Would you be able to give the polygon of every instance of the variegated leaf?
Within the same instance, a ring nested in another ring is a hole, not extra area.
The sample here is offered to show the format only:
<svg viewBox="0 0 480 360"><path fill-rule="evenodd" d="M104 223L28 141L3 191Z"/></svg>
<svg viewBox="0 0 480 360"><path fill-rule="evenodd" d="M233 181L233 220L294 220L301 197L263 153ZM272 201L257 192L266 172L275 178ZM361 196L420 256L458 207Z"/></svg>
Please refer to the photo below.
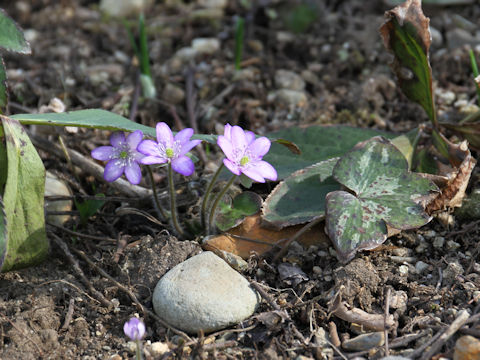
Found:
<svg viewBox="0 0 480 360"><path fill-rule="evenodd" d="M357 145L354 149L341 158L334 169L332 177L352 191L336 191L327 195L326 206L326 229L336 248L339 259L344 262L350 261L358 250L375 248L387 239L387 224L391 227L402 230L420 227L429 222L431 218L425 213L422 201L433 191L439 191L435 184L417 174L408 171L408 164L401 152L386 139L382 137L375 137Z"/></svg>

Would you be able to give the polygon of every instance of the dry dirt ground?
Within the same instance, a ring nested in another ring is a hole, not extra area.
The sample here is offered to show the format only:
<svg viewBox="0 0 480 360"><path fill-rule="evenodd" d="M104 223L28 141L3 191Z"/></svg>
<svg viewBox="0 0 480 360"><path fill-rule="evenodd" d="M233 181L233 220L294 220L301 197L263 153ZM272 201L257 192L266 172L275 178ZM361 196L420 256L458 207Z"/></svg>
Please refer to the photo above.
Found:
<svg viewBox="0 0 480 360"><path fill-rule="evenodd" d="M295 359L298 355L319 359L327 355L319 345L321 329L330 334L333 343L335 330L341 340L355 336L362 330L330 313L335 295L349 306L373 314L384 314L386 307L397 323L389 332L390 354L415 351L422 356L422 345L450 325L460 311L467 308L473 315L480 310L479 228L475 218L455 219L447 228L436 220L417 231L408 231L389 239L380 250L361 253L345 267L331 255L328 243L304 249L293 246L283 260L294 263L307 275L299 280L279 277L278 263L252 255L245 276L261 284L268 296L254 316L237 326L204 338L194 336L187 340L157 322L133 302L133 294L147 311L152 309L151 294L157 280L171 267L202 250L196 241L178 241L159 226L138 215L115 215L115 208L126 204L154 214L151 204L125 198L81 169L73 171L66 162L48 151L39 150L47 168L66 180L78 197L105 193L109 202L83 225L76 212L64 226L73 233L49 226L51 256L39 266L0 275L0 359L116 359L133 357L121 327L134 313L144 318L147 328L146 342L165 342L171 350L162 357ZM54 97L61 99L68 109L105 108L150 126L161 120L175 126L190 124L189 110L196 110L195 123L201 133L213 133L226 123L239 124L262 134L295 125L342 123L401 133L427 120L425 114L402 95L387 64L389 60L377 31L389 6L381 1L349 1L333 0L317 2L316 19L305 31L295 34L289 31L288 16L295 1L260 1L256 2L230 1L220 14L201 15L202 7L194 1L156 2L147 15L153 76L159 92L156 101L138 99L138 72L123 24L100 14L96 1L68 0L1 1L0 5L24 28L33 48L32 56L5 55L11 90L10 113L36 112ZM480 4L461 6L431 6L424 9L436 31L431 57L440 108L446 114L456 112L475 96L466 44L479 41ZM268 96L275 88L275 72L280 69L292 70L306 81L303 101L296 107ZM219 39L222 49L184 65L173 57L176 51L200 36ZM59 130L67 146L88 156L90 150L107 140L104 132L81 129L77 131ZM246 37L241 77L233 79L234 18L237 14L246 17ZM456 338L466 332L480 338L480 321L462 329L436 351L451 359ZM362 352L332 351L334 358L379 358L385 353L385 345ZM56 134L33 128L37 137L57 141ZM202 170L181 188L202 184ZM194 194L186 193L182 210L187 216ZM479 176L474 172L469 191L474 189ZM159 175L155 180L165 187L165 178ZM263 195L269 190L258 186L257 191ZM186 90L191 81L195 94Z"/></svg>

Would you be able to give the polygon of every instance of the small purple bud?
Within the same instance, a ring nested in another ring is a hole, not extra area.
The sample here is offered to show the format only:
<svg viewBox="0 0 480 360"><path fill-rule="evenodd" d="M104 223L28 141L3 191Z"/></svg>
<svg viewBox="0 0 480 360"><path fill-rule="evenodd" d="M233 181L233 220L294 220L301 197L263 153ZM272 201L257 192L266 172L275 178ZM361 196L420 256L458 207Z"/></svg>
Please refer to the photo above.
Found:
<svg viewBox="0 0 480 360"><path fill-rule="evenodd" d="M144 323L136 317L132 317L129 321L125 323L123 328L124 330L125 335L129 337L132 340L141 340L145 334L145 330L146 330Z"/></svg>

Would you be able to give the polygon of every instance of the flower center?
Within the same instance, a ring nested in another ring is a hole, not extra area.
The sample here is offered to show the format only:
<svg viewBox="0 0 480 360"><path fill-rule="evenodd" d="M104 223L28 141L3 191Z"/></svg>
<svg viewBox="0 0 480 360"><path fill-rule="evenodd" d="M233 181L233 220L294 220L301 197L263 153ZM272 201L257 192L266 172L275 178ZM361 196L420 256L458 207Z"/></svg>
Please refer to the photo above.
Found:
<svg viewBox="0 0 480 360"><path fill-rule="evenodd" d="M124 150L119 153L119 157L123 159L127 158L129 154L128 153L126 150Z"/></svg>
<svg viewBox="0 0 480 360"><path fill-rule="evenodd" d="M247 164L250 160L248 156L243 156L240 160L240 165L243 166Z"/></svg>
<svg viewBox="0 0 480 360"><path fill-rule="evenodd" d="M167 157L168 158L172 158L174 155L174 150L171 148L166 148L165 153Z"/></svg>

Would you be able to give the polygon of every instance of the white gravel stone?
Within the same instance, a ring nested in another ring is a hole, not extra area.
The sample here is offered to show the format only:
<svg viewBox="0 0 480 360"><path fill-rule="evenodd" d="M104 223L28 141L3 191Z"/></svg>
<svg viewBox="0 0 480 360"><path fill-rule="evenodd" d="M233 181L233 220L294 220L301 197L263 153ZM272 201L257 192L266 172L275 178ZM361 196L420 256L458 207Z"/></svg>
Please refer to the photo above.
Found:
<svg viewBox="0 0 480 360"><path fill-rule="evenodd" d="M415 265L415 268L418 274L420 274L427 270L429 266L430 265L422 261L418 261Z"/></svg>
<svg viewBox="0 0 480 360"><path fill-rule="evenodd" d="M436 236L433 242L433 247L437 249L442 249L444 245L445 241L445 238L441 236Z"/></svg>
<svg viewBox="0 0 480 360"><path fill-rule="evenodd" d="M214 38L197 38L192 41L192 47L197 53L201 54L210 55L215 53L216 51L220 49L220 42L218 39Z"/></svg>
<svg viewBox="0 0 480 360"><path fill-rule="evenodd" d="M407 265L401 265L398 267L398 271L401 276L407 276L409 271L409 269Z"/></svg>
<svg viewBox="0 0 480 360"><path fill-rule="evenodd" d="M302 77L294 72L288 70L280 69L275 72L275 84L277 88L282 89L282 88L287 89L300 91L305 89L305 82Z"/></svg>
<svg viewBox="0 0 480 360"><path fill-rule="evenodd" d="M260 301L260 295L251 288L249 282L220 258L211 252L205 252L191 258L176 266L161 278L154 290L152 302L155 312L164 320L173 326L190 333L196 333L201 330L209 332L224 328L242 321L253 314Z"/></svg>

